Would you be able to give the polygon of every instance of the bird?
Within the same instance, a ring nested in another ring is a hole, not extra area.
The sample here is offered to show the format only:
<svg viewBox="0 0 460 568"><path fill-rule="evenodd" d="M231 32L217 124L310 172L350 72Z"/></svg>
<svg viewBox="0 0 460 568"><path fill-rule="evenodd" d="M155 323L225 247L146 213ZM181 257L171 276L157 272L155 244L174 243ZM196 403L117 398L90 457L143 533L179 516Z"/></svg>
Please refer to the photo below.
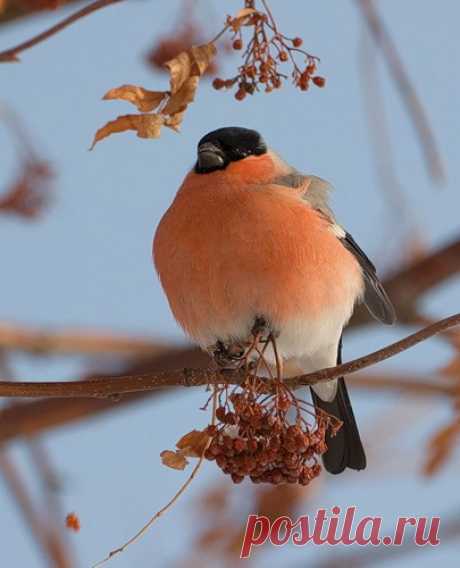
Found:
<svg viewBox="0 0 460 568"><path fill-rule="evenodd" d="M282 159L256 130L240 127L222 127L205 134L198 143L196 162L186 175L171 205L161 219L154 236L153 247L154 264L173 315L186 334L202 348L209 351L215 344L228 345L248 338L256 321L263 319L276 336L276 345L280 358L293 368L307 374L342 362L342 334L357 304L364 303L371 315L385 325L395 322L395 310L377 275L375 267L350 234L337 221L328 203L331 185L319 176L303 174ZM325 469L332 474L339 474L346 469L363 470L366 466L366 457L344 378L313 384L311 391L314 406L341 420L343 424L338 433L327 436L327 450L322 457Z"/></svg>

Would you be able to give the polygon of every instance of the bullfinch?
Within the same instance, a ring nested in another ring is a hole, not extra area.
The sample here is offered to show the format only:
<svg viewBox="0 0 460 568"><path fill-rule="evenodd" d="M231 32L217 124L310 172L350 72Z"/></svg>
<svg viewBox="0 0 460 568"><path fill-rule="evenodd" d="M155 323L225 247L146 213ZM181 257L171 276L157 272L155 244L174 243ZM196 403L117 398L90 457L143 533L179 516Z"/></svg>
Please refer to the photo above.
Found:
<svg viewBox="0 0 460 568"><path fill-rule="evenodd" d="M328 204L329 184L319 177L301 174L268 148L259 132L241 127L224 127L208 133L198 143L196 164L187 175L157 229L153 245L154 263L174 317L187 334L204 349L209 350L216 344L227 345L248 339L256 321L264 320L276 339L276 345L280 358L298 372L309 373L341 362L342 334L356 304L362 300L372 315L387 325L395 321L394 309L377 276L375 267L349 233L338 224ZM311 386L313 405L342 420L343 425L335 436L328 436L323 462L327 471L336 475L346 468L361 470L366 467L366 458L344 380L340 378Z"/></svg>

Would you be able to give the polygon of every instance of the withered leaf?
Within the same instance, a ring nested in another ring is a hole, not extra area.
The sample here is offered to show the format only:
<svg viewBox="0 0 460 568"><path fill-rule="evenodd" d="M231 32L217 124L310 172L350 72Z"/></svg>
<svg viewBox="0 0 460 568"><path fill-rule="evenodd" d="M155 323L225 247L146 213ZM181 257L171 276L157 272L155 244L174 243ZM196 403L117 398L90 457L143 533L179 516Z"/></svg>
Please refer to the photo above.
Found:
<svg viewBox="0 0 460 568"><path fill-rule="evenodd" d="M177 447L182 454L188 457L201 457L201 456L205 450L207 445L210 438L206 431L193 430L180 438L180 439L176 444Z"/></svg>
<svg viewBox="0 0 460 568"><path fill-rule="evenodd" d="M178 92L189 78L193 76L200 77L205 71L216 54L216 48L214 44L210 43L199 46L193 46L190 50L182 52L176 57L164 64L170 70L170 88L172 95Z"/></svg>
<svg viewBox="0 0 460 568"><path fill-rule="evenodd" d="M185 114L185 111L181 111L183 112L178 112L173 115L170 116L165 118L164 123L165 126L168 127L177 132L179 132L182 121Z"/></svg>
<svg viewBox="0 0 460 568"><path fill-rule="evenodd" d="M173 469L179 470L183 470L188 465L188 461L182 453L169 450L165 450L160 453L160 455L163 465L164 465Z"/></svg>
<svg viewBox="0 0 460 568"><path fill-rule="evenodd" d="M139 138L157 138L160 136L161 128L164 122L164 116L157 114L140 114L138 115L126 115L120 116L116 119L107 123L96 132L93 142L90 148L92 150L96 143L110 135L128 130L135 130Z"/></svg>
<svg viewBox="0 0 460 568"><path fill-rule="evenodd" d="M196 74L200 76L204 73L214 57L216 56L217 50L213 43L210 43L199 46L195 46L191 48L191 53L193 68L192 74L195 75Z"/></svg>
<svg viewBox="0 0 460 568"><path fill-rule="evenodd" d="M236 32L244 25L249 23L248 19L253 15L259 12L254 8L243 8L236 14L235 18L229 17L226 24L230 25L233 31Z"/></svg>
<svg viewBox="0 0 460 568"><path fill-rule="evenodd" d="M128 101L135 105L140 112L149 112L155 110L167 96L167 93L163 91L153 91L137 86L127 84L110 90L104 95L103 100L110 100L119 99Z"/></svg>
<svg viewBox="0 0 460 568"><path fill-rule="evenodd" d="M90 149L93 149L96 143L110 135L128 130L135 130L139 138L159 138L162 125L178 131L188 104L194 100L200 77L205 72L216 53L216 48L213 43L195 46L169 61L164 65L170 70L170 92L151 91L134 85L125 85L111 90L102 98L107 99L122 99L130 102L145 114L120 116L116 119L107 123L97 131ZM148 113L157 108L165 101L168 96L169 98L165 106L156 113Z"/></svg>
<svg viewBox="0 0 460 568"><path fill-rule="evenodd" d="M167 104L164 108L162 112L169 115L175 115L184 111L189 103L193 102L200 78L196 76L192 76L184 82L181 88L173 95L171 97Z"/></svg>
<svg viewBox="0 0 460 568"><path fill-rule="evenodd" d="M257 12L258 11L254 8L243 8L239 10L239 11L235 16L234 20L241 20Z"/></svg>
<svg viewBox="0 0 460 568"><path fill-rule="evenodd" d="M164 64L169 69L170 75L170 89L172 94L176 93L181 88L184 83L191 75L191 60L188 52L184 51L174 58Z"/></svg>

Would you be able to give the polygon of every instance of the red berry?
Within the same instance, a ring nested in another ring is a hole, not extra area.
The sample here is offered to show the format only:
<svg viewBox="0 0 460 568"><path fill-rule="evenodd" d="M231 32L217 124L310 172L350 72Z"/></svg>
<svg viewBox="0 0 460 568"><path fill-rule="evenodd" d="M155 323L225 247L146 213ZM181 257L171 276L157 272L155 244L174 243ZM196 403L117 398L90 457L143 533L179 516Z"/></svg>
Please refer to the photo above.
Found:
<svg viewBox="0 0 460 568"><path fill-rule="evenodd" d="M225 85L225 81L219 78L215 78L212 83L213 88L217 90L218 90L222 89Z"/></svg>
<svg viewBox="0 0 460 568"><path fill-rule="evenodd" d="M242 475L237 475L239 474L232 473L231 475L232 481L236 484L238 484L242 482L244 478Z"/></svg>
<svg viewBox="0 0 460 568"><path fill-rule="evenodd" d="M225 420L226 412L224 407L218 407L216 410L216 417L219 421L224 422Z"/></svg>
<svg viewBox="0 0 460 568"><path fill-rule="evenodd" d="M299 86L302 91L305 91L309 89L308 81L302 78L299 82Z"/></svg>
<svg viewBox="0 0 460 568"><path fill-rule="evenodd" d="M303 42L302 38L298 37L295 37L292 42L294 47L299 48L303 43Z"/></svg>
<svg viewBox="0 0 460 568"><path fill-rule="evenodd" d="M232 46L234 50L238 50L242 49L243 45L242 41L241 39L237 39L233 42Z"/></svg>
<svg viewBox="0 0 460 568"><path fill-rule="evenodd" d="M242 101L246 96L246 90L243 88L239 88L237 92L235 94L235 99L239 101Z"/></svg>
<svg viewBox="0 0 460 568"><path fill-rule="evenodd" d="M312 78L313 83L317 86L321 88L325 86L325 82L326 82L325 78L320 76L316 76Z"/></svg>
<svg viewBox="0 0 460 568"><path fill-rule="evenodd" d="M285 62L288 60L288 56L287 52L283 51L282 50L279 54L279 57L280 61Z"/></svg>

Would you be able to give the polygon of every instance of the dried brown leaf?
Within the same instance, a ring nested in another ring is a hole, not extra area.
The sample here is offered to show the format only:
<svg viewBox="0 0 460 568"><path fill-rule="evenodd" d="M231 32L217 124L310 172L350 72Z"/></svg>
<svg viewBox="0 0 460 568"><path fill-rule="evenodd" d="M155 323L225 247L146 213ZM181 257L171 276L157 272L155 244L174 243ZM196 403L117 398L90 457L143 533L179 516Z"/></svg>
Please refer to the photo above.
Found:
<svg viewBox="0 0 460 568"><path fill-rule="evenodd" d="M152 91L133 85L125 85L108 91L103 98L106 100L111 99L120 99L129 101L146 114L120 116L116 119L107 123L97 131L90 149L93 149L96 143L112 134L134 129L138 137L145 138L159 138L163 124L173 130L178 131L188 104L194 100L200 77L206 70L216 54L216 48L212 43L190 48L165 64L171 73L170 82L171 92L164 92ZM169 96L167 104L158 113L147 113L157 108Z"/></svg>
<svg viewBox="0 0 460 568"><path fill-rule="evenodd" d="M181 88L173 95L171 97L167 104L164 108L162 112L168 115L175 115L185 110L189 103L193 102L199 82L199 77L195 76L192 76L184 82Z"/></svg>
<svg viewBox="0 0 460 568"><path fill-rule="evenodd" d="M164 465L173 469L180 470L184 470L188 463L187 459L185 457L181 452L177 452L170 450L165 450L160 453L160 455L163 465Z"/></svg>
<svg viewBox="0 0 460 568"><path fill-rule="evenodd" d="M451 455L454 449L455 444L460 434L460 417L456 417L455 420L445 427L439 430L430 440L428 446L428 456L423 468L423 473L428 476L435 474Z"/></svg>
<svg viewBox="0 0 460 568"><path fill-rule="evenodd" d="M235 15L235 19L238 20L240 20L252 15L258 11L254 8L243 8L239 10L239 12Z"/></svg>
<svg viewBox="0 0 460 568"><path fill-rule="evenodd" d="M140 112L149 112L155 110L167 96L169 93L162 91L153 91L134 85L124 85L110 90L104 95L103 100L110 100L119 99L128 101L135 105Z"/></svg>
<svg viewBox="0 0 460 568"><path fill-rule="evenodd" d="M227 21L227 25L231 26L232 30L236 32L242 27L240 26L249 25L253 22L251 16L254 16L256 14L260 14L260 12L254 8L243 8L233 17L228 16Z"/></svg>
<svg viewBox="0 0 460 568"><path fill-rule="evenodd" d="M191 53L193 68L192 74L202 76L206 70L213 59L216 55L217 51L216 47L213 43L209 43L198 46L191 47Z"/></svg>
<svg viewBox="0 0 460 568"><path fill-rule="evenodd" d="M171 60L165 63L165 65L168 69L170 73L170 89L173 96L180 89L186 80L190 77L192 64L188 51L184 51Z"/></svg>
<svg viewBox="0 0 460 568"><path fill-rule="evenodd" d="M165 118L164 123L165 126L170 128L175 131L178 132L180 131L180 126L184 117L185 113L185 111L181 111L183 112L178 112L171 116Z"/></svg>
<svg viewBox="0 0 460 568"><path fill-rule="evenodd" d="M217 53L215 45L212 43L199 46L193 46L190 50L182 52L176 57L164 64L170 70L170 89L173 96L180 91L186 81L188 81L192 76L200 77L206 70L210 63Z"/></svg>
<svg viewBox="0 0 460 568"><path fill-rule="evenodd" d="M116 119L107 123L96 132L93 142L90 148L92 150L97 142L115 133L123 132L127 130L135 130L139 138L158 138L160 135L161 127L164 123L164 117L158 114L140 114L138 115L126 115L120 116Z"/></svg>
<svg viewBox="0 0 460 568"><path fill-rule="evenodd" d="M210 438L206 431L193 430L180 438L176 445L180 453L188 457L201 457L207 445Z"/></svg>

